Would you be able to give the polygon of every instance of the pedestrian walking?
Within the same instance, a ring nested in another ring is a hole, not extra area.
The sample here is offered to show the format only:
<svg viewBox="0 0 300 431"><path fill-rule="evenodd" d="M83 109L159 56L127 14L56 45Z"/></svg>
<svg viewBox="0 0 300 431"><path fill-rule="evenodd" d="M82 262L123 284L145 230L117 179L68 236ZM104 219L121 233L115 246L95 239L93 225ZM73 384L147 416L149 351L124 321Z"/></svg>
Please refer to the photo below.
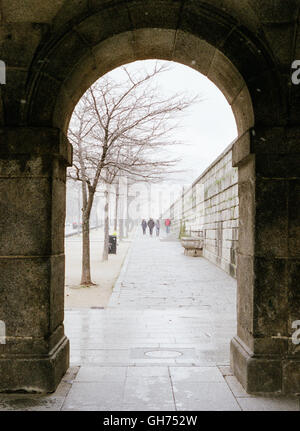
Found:
<svg viewBox="0 0 300 431"><path fill-rule="evenodd" d="M168 217L165 221L166 232L168 235L170 231L171 221Z"/></svg>
<svg viewBox="0 0 300 431"><path fill-rule="evenodd" d="M154 229L155 223L154 221L151 217L148 222L149 232L150 230L150 236L152 236L153 232L153 227Z"/></svg>
<svg viewBox="0 0 300 431"><path fill-rule="evenodd" d="M145 219L143 219L141 224L144 236L146 233L147 223Z"/></svg>
<svg viewBox="0 0 300 431"><path fill-rule="evenodd" d="M159 236L160 230L160 222L158 218L155 223L156 232L156 236Z"/></svg>

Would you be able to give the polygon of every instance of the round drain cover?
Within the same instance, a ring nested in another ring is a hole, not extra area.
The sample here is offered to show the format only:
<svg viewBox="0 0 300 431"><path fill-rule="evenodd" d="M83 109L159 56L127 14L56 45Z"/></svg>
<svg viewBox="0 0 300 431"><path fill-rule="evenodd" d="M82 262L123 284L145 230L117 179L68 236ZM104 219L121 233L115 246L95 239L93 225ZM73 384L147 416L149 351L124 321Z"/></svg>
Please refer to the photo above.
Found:
<svg viewBox="0 0 300 431"><path fill-rule="evenodd" d="M156 351L150 351L145 353L145 355L154 358L174 358L178 357L182 355L182 353L177 351L164 351L158 350Z"/></svg>

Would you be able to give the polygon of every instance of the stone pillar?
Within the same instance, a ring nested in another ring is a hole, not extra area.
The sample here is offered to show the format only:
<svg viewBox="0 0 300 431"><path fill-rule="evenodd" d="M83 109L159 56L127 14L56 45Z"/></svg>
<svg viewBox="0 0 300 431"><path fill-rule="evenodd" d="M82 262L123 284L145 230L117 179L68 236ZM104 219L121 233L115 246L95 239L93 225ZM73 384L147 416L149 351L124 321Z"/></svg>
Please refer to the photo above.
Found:
<svg viewBox="0 0 300 431"><path fill-rule="evenodd" d="M248 393L266 392L300 393L300 345L294 344L292 336L296 329L292 326L294 321L300 320L300 291L299 287L300 271L300 153L299 149L300 129L296 128L272 127L274 128L258 128L247 133L234 144L233 153L233 165L239 167L239 199L240 217L237 276L238 282L237 307L238 317L237 335L231 342L231 367Z"/></svg>
<svg viewBox="0 0 300 431"><path fill-rule="evenodd" d="M0 302L0 320L6 324L6 344L0 344L0 391L54 392L69 364L69 343L64 334L64 233L65 211L65 187L66 167L71 161L71 146L57 129L37 128L0 128Z"/></svg>

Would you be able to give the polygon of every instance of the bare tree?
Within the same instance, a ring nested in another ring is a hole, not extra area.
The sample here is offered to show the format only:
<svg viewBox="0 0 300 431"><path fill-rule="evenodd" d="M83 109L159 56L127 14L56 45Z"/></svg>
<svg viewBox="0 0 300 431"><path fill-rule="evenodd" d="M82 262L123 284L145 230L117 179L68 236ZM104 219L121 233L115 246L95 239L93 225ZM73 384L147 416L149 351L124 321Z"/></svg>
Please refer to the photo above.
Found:
<svg viewBox="0 0 300 431"><path fill-rule="evenodd" d="M73 146L73 153L74 161L73 166L68 172L68 178L81 181L82 195L82 235L83 239L82 244L82 266L81 285L92 285L90 266L90 241L89 237L90 233L90 217L95 191L98 184L97 171L94 176L87 156L89 148L91 142L90 137L92 129L96 126L96 122L91 112L86 95L84 95L80 104L76 106L73 115L73 124L69 129L68 137Z"/></svg>
<svg viewBox="0 0 300 431"><path fill-rule="evenodd" d="M74 164L68 173L68 177L82 182L82 234L83 238L82 251L82 271L81 284L86 285L92 284L90 268L90 241L89 236L91 211L98 184L104 180L109 183L118 175L127 175L146 181L156 181L162 178L166 173L174 171L174 167L177 161L166 156L165 150L168 146L178 144L174 141L173 134L178 126L178 115L188 108L197 98L189 99L179 94L174 94L168 97L159 94L156 84L157 76L169 69L168 66L156 64L150 72L145 71L132 74L127 67L123 67L124 79L117 82L108 74L96 82L84 95L76 107L69 127L69 138L73 145L74 151Z"/></svg>

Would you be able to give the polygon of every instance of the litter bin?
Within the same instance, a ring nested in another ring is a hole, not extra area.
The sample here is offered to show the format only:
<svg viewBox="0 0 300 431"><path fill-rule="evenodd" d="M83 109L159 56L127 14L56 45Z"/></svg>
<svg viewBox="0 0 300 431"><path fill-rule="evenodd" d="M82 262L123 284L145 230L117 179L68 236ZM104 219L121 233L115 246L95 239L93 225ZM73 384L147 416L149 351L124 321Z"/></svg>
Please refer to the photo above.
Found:
<svg viewBox="0 0 300 431"><path fill-rule="evenodd" d="M117 252L117 237L114 235L109 235L109 249L108 253L111 254L116 254Z"/></svg>

